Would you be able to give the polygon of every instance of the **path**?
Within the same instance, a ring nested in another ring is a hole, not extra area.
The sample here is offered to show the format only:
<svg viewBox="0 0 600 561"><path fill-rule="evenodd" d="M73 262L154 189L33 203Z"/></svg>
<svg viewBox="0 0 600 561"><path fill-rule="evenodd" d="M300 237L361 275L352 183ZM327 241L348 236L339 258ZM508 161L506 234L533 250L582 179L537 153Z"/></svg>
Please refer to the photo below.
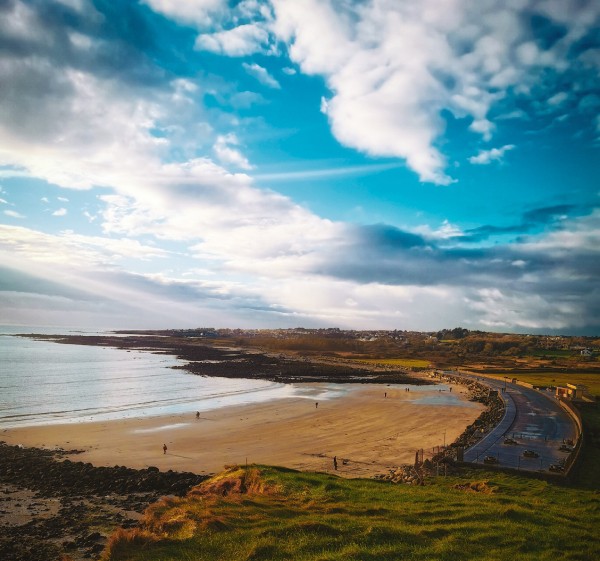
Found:
<svg viewBox="0 0 600 561"><path fill-rule="evenodd" d="M504 418L484 439L465 451L465 461L475 463L483 463L485 457L492 456L496 458L499 466L528 471L548 470L549 466L564 461L569 453L558 450L565 440L577 441L577 426L569 415L550 394L500 380L461 373L462 377L476 378L485 384L497 390L505 401L506 411ZM523 457L524 450L532 450L538 457ZM518 444L504 444L507 437L513 438Z"/></svg>

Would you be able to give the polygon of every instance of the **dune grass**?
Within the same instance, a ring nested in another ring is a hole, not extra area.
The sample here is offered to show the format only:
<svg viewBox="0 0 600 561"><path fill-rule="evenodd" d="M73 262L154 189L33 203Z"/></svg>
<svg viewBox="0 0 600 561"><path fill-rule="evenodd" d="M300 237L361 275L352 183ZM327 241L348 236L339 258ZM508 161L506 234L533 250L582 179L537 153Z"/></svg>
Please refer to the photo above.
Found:
<svg viewBox="0 0 600 561"><path fill-rule="evenodd" d="M231 560L364 561L420 561L443 560L514 561L587 560L600 558L600 547L597 530L600 525L600 497L595 491L562 487L539 480L493 472L472 471L461 477L438 478L431 486L415 487L370 480L346 480L323 474L303 473L281 468L250 466L251 473L236 467L221 475L218 480L200 485L185 499L167 499L150 508L146 514L144 528L117 532L104 556L104 561L227 561Z"/></svg>

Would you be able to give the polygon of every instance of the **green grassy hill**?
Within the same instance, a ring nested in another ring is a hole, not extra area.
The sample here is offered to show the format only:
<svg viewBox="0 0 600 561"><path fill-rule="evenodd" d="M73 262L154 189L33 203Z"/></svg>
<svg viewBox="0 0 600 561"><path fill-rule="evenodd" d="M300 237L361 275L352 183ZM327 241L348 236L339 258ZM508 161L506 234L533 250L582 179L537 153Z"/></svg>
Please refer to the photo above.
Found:
<svg viewBox="0 0 600 561"><path fill-rule="evenodd" d="M165 499L148 509L141 529L118 531L111 539L103 560L108 561L217 561L247 560L348 561L432 560L523 561L587 560L600 559L600 495L597 490L565 487L526 477L493 472L471 471L460 477L441 477L426 486L415 487L370 480L347 480L323 474L302 473L280 468L252 466L246 469L235 467L195 488L185 499Z"/></svg>

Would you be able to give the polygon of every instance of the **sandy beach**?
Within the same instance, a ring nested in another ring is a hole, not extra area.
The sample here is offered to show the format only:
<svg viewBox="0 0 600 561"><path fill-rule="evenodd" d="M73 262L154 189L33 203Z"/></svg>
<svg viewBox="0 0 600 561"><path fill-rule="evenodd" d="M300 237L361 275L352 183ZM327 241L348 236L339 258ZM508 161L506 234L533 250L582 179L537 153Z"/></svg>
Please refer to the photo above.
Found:
<svg viewBox="0 0 600 561"><path fill-rule="evenodd" d="M0 439L10 444L47 448L79 449L85 452L73 456L73 460L89 462L97 466L123 465L135 468L157 467L162 470L189 471L202 474L219 472L226 465L249 462L283 466L300 470L333 471L333 455L338 457L338 475L350 477L366 477L385 472L387 468L413 460L416 450L420 448L427 450L442 444L452 442L481 413L482 405L466 402L463 386L454 386L454 390L464 401L464 405L432 405L411 403L412 395L401 388L367 385L354 389L345 396L319 402L318 408L313 400L302 398L280 399L266 403L225 408L203 413L197 420L194 411L181 415L62 425L51 425L0 430ZM167 453L163 454L163 444L167 444Z"/></svg>

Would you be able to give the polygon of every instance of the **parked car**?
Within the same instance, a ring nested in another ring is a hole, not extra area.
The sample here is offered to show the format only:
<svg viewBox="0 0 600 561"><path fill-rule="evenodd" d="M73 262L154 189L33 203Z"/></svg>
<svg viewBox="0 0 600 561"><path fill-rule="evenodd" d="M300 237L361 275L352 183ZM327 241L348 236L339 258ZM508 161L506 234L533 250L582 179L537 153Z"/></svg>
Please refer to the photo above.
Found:
<svg viewBox="0 0 600 561"><path fill-rule="evenodd" d="M483 461L487 464L494 464L498 463L498 459L496 457L492 456L486 456Z"/></svg>
<svg viewBox="0 0 600 561"><path fill-rule="evenodd" d="M504 444L513 445L518 445L518 443L515 439L508 437L510 438L505 438L504 443Z"/></svg>
<svg viewBox="0 0 600 561"><path fill-rule="evenodd" d="M573 447L565 444L562 444L559 448L559 450L565 452L569 452L569 453L573 451Z"/></svg>
<svg viewBox="0 0 600 561"><path fill-rule="evenodd" d="M540 455L536 452L532 450L526 450L523 452L523 456L525 457L532 458L538 458L539 456Z"/></svg>
<svg viewBox="0 0 600 561"><path fill-rule="evenodd" d="M564 472L565 467L561 464L551 464L548 469L553 472Z"/></svg>

